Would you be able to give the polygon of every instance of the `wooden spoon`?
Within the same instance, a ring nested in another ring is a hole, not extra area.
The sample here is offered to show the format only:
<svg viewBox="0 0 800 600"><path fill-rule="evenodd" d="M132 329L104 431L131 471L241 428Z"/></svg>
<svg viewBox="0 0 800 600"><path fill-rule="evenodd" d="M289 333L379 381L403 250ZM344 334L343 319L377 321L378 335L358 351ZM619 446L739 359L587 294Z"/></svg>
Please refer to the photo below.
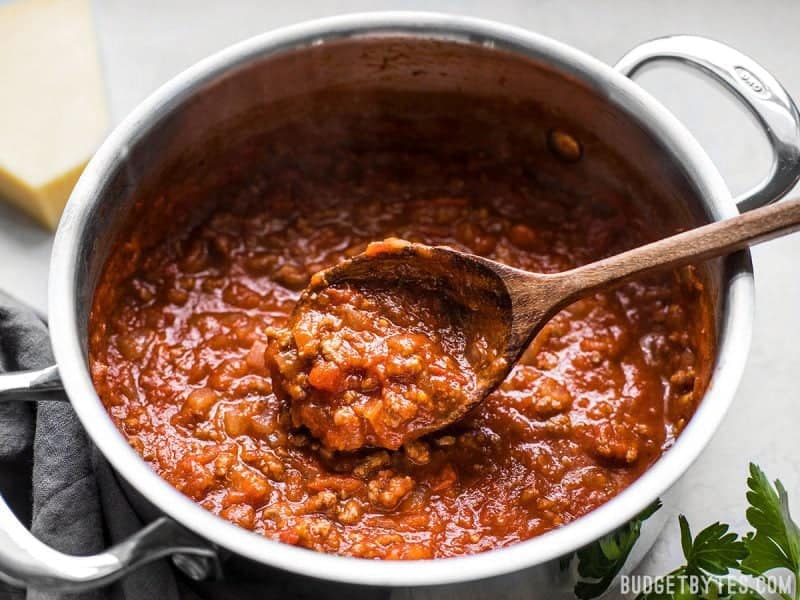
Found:
<svg viewBox="0 0 800 600"><path fill-rule="evenodd" d="M451 412L425 429L426 433L446 426L457 420L481 401L501 383L541 328L558 312L581 297L619 284L631 278L655 271L666 270L720 256L800 229L800 198L753 210L733 218L692 229L590 264L555 274L532 273L444 246L432 246L395 240L372 244L365 252L317 274L295 310L301 310L305 299L329 285L347 282L352 283L411 284L440 292L467 309L464 313L469 316L463 331L479 331L493 344L500 359L480 373L476 368L477 387L466 396L460 409Z"/></svg>

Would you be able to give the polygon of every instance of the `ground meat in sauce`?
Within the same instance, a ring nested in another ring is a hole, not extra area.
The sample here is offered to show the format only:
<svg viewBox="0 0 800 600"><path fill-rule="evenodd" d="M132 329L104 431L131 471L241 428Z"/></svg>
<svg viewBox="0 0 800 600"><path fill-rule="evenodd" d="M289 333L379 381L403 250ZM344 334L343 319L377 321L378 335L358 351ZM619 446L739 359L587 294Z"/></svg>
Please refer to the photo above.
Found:
<svg viewBox="0 0 800 600"><path fill-rule="evenodd" d="M664 232L646 223L630 200L591 184L551 186L528 171L486 154L471 162L430 153L344 149L335 155L311 150L291 163L267 160L246 186L231 187L209 218L136 256L131 276L119 283L107 271L100 282L91 319L90 361L94 383L111 417L135 449L163 478L201 505L240 526L276 540L322 551L367 558L410 559L463 555L506 546L565 524L601 505L636 479L674 440L691 415L705 386L694 333L700 325L705 292L691 269L644 279L583 299L561 312L543 329L503 385L465 419L446 430L407 443L398 450L332 451L295 423L288 402L275 396L265 357L268 327L282 327L312 273L362 251L368 242L394 236L430 244L446 244L540 273L564 270L653 239ZM397 338L398 349L386 349L387 360L399 360L408 339ZM328 374L317 381L325 388Z"/></svg>
<svg viewBox="0 0 800 600"><path fill-rule="evenodd" d="M446 422L469 403L477 385L477 377L467 355L472 349L462 330L459 307L443 294L409 286L381 288L348 283L326 287L308 297L289 329L271 330L270 361L274 366L273 384L283 389L290 400L293 425L306 427L329 448L336 450L356 450L365 446L384 447L393 450Z"/></svg>

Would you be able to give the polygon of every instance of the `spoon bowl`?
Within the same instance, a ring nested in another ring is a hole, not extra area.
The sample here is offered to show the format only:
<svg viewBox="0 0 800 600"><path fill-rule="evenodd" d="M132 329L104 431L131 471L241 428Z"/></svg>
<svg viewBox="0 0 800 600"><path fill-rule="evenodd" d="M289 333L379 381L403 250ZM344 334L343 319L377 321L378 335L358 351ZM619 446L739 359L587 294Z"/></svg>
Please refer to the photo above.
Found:
<svg viewBox="0 0 800 600"><path fill-rule="evenodd" d="M291 333L270 346L272 370L292 404L295 425L305 425L328 446L338 450L355 450L365 444L393 448L457 421L486 397L505 377L524 348L524 340L513 338L523 331L521 323L515 323L512 298L496 263L443 246L431 246L394 239L370 244L365 252L314 275L296 304L286 327ZM417 397L423 392L420 411L410 417L403 415L402 423L384 423L382 418L371 418L379 395L381 412L404 413L403 407L394 408L388 392ZM351 361L338 356L332 346L343 344L369 356L366 360ZM420 342L408 347L394 343L400 336L383 320L391 319L396 326L410 330L410 340ZM353 420L348 408L355 406L366 430L356 435L348 422ZM360 292L342 311L336 298L355 289ZM431 310L417 316L417 306L420 298L434 299ZM291 363L300 363L310 377L296 378ZM419 369L404 372L402 360L422 362ZM340 325L354 310L365 313L345 327ZM398 297L403 299L399 313L388 314ZM447 334L440 336L428 329L431 324ZM374 299L375 290L390 294ZM392 354L400 354L400 367ZM370 298L362 303L364 293ZM346 405L347 412L337 411Z"/></svg>

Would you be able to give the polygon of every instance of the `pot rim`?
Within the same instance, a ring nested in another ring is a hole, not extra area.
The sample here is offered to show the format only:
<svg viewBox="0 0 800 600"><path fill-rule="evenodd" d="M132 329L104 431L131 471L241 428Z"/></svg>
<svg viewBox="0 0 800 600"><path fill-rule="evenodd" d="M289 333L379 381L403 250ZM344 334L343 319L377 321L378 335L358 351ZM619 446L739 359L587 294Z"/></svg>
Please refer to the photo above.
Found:
<svg viewBox="0 0 800 600"><path fill-rule="evenodd" d="M486 45L545 60L595 86L602 81L608 100L622 107L671 152L696 187L708 214L715 220L739 214L728 189L710 158L677 118L647 92L603 62L565 44L523 29L477 18L416 11L356 13L310 21L267 32L235 44L193 65L157 89L114 129L86 167L67 204L54 241L49 282L49 306L51 342L64 387L88 435L119 474L158 509L211 542L254 561L311 577L363 585L398 586L434 585L469 581L510 573L564 556L599 538L627 522L670 487L688 469L712 437L731 404L746 360L751 339L754 303L753 272L748 250L726 258L717 360L706 393L695 414L674 445L634 483L600 507L565 526L505 548L463 557L415 561L375 561L325 554L276 542L230 523L199 506L156 474L129 445L107 414L93 387L77 324L76 291L77 274L84 266L78 259L90 218L111 175L124 161L129 147L166 115L177 108L203 84L228 71L263 57L337 39L386 33Z"/></svg>

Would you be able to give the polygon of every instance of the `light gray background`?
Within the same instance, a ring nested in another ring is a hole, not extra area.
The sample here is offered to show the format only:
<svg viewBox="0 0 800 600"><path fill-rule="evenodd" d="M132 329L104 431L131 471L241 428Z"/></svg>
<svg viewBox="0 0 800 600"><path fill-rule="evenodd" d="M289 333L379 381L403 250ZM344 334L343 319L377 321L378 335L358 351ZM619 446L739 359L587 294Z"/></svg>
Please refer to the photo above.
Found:
<svg viewBox="0 0 800 600"><path fill-rule="evenodd" d="M112 117L115 124L161 83L204 56L248 36L297 21L348 12L385 9L432 10L480 16L521 26L569 43L611 64L633 45L653 37L674 33L696 33L721 40L752 56L773 72L795 98L800 99L800 1L686 0L575 2L522 0L405 2L310 0L279 2L252 0L217 2L206 0L95 0L94 8L102 62L106 75ZM707 450L682 481L680 507L696 528L720 519L744 530L744 488L748 460L759 462L771 477L780 477L790 491L796 513L800 516L800 476L796 461L800 415L798 392L800 316L800 240L800 234L754 249L757 290L757 310L753 348L734 406ZM681 118L709 152L735 193L756 181L768 165L768 155L755 127L728 98L697 77L664 67L646 74L639 80ZM51 236L5 206L0 206L0 286L44 312ZM675 566L680 556L676 522L672 521L641 569L642 573L661 575ZM524 588L510 591L510 597L526 597Z"/></svg>

